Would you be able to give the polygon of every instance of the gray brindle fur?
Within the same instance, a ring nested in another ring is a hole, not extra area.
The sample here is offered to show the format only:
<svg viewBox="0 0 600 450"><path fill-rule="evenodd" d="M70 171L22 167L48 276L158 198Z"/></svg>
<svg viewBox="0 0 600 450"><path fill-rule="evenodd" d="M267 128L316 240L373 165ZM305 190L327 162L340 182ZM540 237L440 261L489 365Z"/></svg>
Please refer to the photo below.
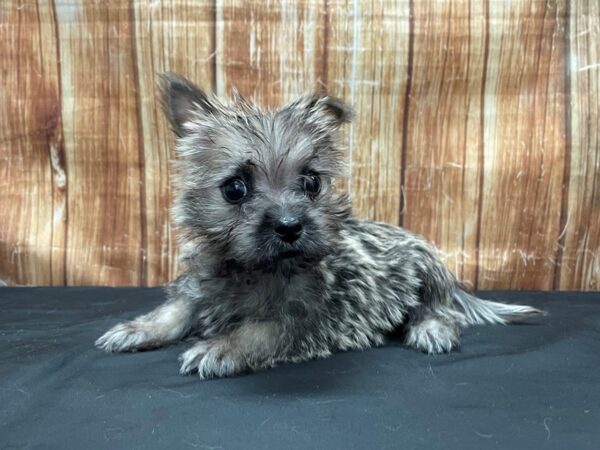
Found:
<svg viewBox="0 0 600 450"><path fill-rule="evenodd" d="M318 94L301 97L280 109L265 112L236 93L230 103L204 93L191 82L175 74L163 74L161 86L164 109L177 138L176 191L173 218L179 230L184 272L167 287L168 300L156 309L133 320L116 325L96 341L97 346L111 353L155 348L190 337L200 339L181 356L181 373L197 372L201 378L228 376L273 366L282 362L294 362L326 357L337 351L360 350L382 344L387 334L403 329L406 345L428 353L446 352L459 345L460 328L481 323L503 323L542 312L533 308L481 300L465 292L436 255L436 250L419 235L398 227L352 217L350 197L336 189L335 179L344 176L346 156L339 144L339 128L353 118L352 110L338 98ZM245 194L233 203L229 197Z"/></svg>

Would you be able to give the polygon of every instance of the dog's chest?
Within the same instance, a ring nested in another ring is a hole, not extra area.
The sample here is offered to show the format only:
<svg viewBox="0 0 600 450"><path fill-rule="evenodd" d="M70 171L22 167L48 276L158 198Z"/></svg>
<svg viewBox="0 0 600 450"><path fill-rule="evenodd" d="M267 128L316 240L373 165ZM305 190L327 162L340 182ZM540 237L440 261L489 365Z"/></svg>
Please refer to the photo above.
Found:
<svg viewBox="0 0 600 450"><path fill-rule="evenodd" d="M304 273L289 275L274 273L251 272L232 280L230 285L231 295L236 302L244 302L249 308L253 308L258 312L271 315L275 312L280 312L290 309L290 305L307 304L318 302L318 297L323 289L323 281L314 274L308 274Z"/></svg>

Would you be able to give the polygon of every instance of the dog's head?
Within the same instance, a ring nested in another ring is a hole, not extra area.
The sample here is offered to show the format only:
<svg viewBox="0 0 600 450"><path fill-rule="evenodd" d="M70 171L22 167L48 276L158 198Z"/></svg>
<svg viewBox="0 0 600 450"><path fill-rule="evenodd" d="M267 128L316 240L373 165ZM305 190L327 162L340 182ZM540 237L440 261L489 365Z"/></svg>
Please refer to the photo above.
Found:
<svg viewBox="0 0 600 450"><path fill-rule="evenodd" d="M161 87L164 110L177 137L177 192L174 208L174 220L184 234L184 239L200 239L224 260L232 260L243 267L271 270L281 265L304 264L317 261L329 253L338 236L341 222L349 216L351 206L347 194L337 194L333 181L345 173L344 154L338 144L338 132L341 125L352 120L352 110L339 99L324 95L306 95L277 110L263 111L236 94L232 102L225 102L206 94L191 82L175 74L161 75Z"/></svg>

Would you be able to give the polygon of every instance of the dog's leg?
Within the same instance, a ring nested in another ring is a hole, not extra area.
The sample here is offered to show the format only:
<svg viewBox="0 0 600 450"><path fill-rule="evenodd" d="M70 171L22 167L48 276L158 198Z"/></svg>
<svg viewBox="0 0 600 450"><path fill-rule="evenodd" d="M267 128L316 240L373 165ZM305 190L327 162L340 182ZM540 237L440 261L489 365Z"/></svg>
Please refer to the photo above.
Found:
<svg viewBox="0 0 600 450"><path fill-rule="evenodd" d="M273 366L277 361L280 350L281 334L281 327L275 322L247 322L229 334L198 342L180 356L181 367L180 372L185 375L196 371L202 379L208 378L230 376L244 372Z"/></svg>
<svg viewBox="0 0 600 450"><path fill-rule="evenodd" d="M456 310L453 305L456 283L454 277L437 257L435 250L427 243L413 244L413 250L410 256L415 263L420 283L419 292L420 304L410 311L406 331L405 345L431 354L448 352L459 345L460 330L463 323L461 316Z"/></svg>
<svg viewBox="0 0 600 450"><path fill-rule="evenodd" d="M155 348L179 340L187 334L194 324L193 307L194 303L190 298L183 297L168 301L154 310L133 320L117 324L98 339L95 343L97 347L109 352L115 352L132 351Z"/></svg>

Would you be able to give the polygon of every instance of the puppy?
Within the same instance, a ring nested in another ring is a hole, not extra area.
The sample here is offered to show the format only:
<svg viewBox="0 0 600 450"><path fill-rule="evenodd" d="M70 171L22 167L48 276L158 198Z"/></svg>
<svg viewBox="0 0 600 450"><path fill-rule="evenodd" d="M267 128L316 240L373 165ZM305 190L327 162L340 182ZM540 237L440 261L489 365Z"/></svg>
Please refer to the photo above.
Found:
<svg viewBox="0 0 600 450"><path fill-rule="evenodd" d="M541 313L536 308L485 301L468 294L437 257L435 249L421 237L402 228L352 217L349 195L336 189L335 179L345 175L345 156L339 144L339 128L352 120L353 111L339 99L324 95L303 96L278 110L264 111L237 95L230 104L206 93L189 81L172 73L160 77L163 107L177 139L176 194L172 215L179 232L184 272L166 288L168 300L158 308L131 321L116 325L96 341L96 346L111 353L155 348L193 336L200 339L181 356L181 374L197 372L201 378L221 377L271 367L281 362L294 362L327 357L336 351L359 350L382 344L387 334L402 327L407 346L429 353L447 352L458 345L461 327L485 323L502 323Z"/></svg>

